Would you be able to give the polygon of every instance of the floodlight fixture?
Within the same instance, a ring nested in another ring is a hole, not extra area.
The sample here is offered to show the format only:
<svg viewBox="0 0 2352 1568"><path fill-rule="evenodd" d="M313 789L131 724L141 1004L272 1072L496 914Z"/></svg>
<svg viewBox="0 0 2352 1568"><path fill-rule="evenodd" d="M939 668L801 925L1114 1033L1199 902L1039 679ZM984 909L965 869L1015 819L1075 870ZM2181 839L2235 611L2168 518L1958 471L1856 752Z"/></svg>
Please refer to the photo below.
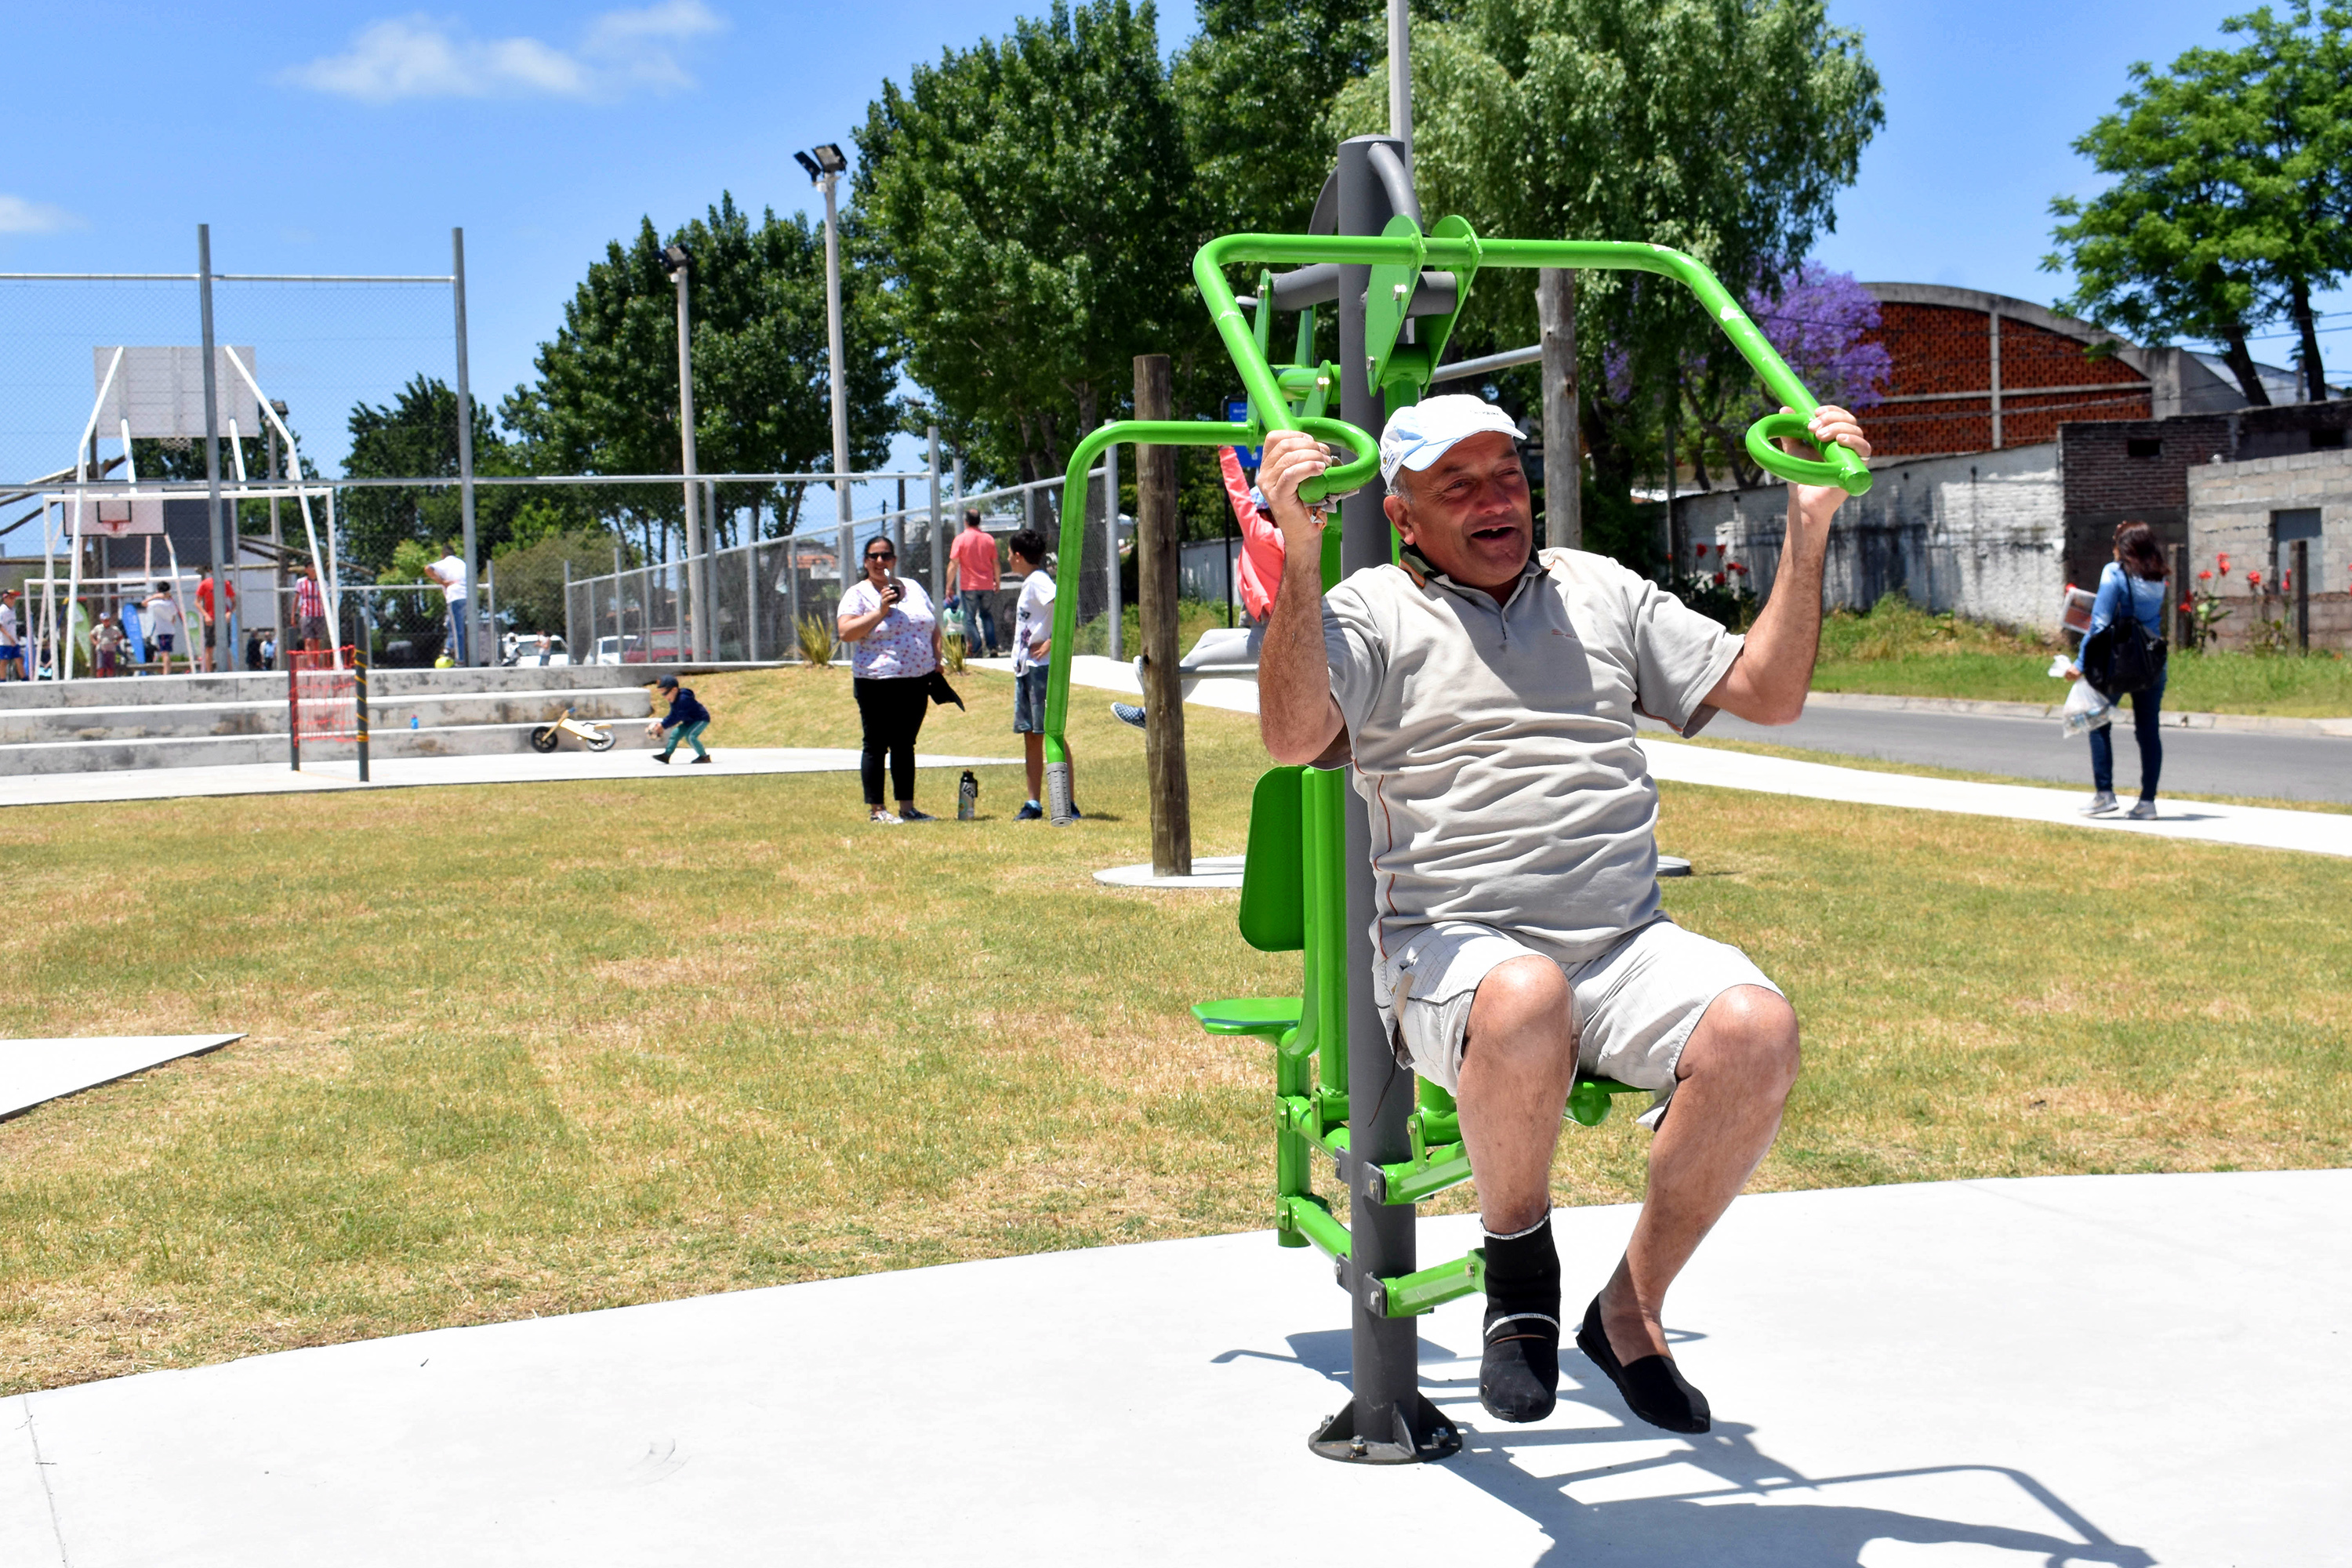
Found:
<svg viewBox="0 0 2352 1568"><path fill-rule="evenodd" d="M813 151L814 156L823 171L828 174L837 174L845 172L847 166L846 160L838 145L829 143L817 145Z"/></svg>
<svg viewBox="0 0 2352 1568"><path fill-rule="evenodd" d="M821 181L823 171L807 152L794 152L793 156L814 184Z"/></svg>
<svg viewBox="0 0 2352 1568"><path fill-rule="evenodd" d="M690 269L693 258L688 248L683 244L674 243L666 247L662 253L662 261L666 273L674 279Z"/></svg>

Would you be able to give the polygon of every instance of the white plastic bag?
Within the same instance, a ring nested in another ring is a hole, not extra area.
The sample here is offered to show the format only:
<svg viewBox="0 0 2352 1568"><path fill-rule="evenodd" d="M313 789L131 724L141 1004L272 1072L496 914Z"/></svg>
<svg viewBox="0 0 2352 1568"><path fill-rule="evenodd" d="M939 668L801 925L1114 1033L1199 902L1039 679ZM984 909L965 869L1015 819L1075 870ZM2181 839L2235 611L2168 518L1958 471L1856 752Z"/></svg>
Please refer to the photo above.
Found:
<svg viewBox="0 0 2352 1568"><path fill-rule="evenodd" d="M2063 708L2062 728L2064 737L2071 738L2087 735L2090 731L2110 725L2114 716L2114 706L2086 680L2078 679L2074 683Z"/></svg>

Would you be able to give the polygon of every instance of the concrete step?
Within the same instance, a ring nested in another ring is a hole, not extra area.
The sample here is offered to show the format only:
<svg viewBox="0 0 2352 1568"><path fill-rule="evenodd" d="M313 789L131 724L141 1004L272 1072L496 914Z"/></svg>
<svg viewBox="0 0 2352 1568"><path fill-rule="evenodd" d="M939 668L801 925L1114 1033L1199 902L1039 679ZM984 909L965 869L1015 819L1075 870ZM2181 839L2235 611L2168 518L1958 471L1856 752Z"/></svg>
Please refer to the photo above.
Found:
<svg viewBox="0 0 2352 1568"><path fill-rule="evenodd" d="M0 745L64 742L277 734L287 732L287 703L282 692L265 700L227 702L0 710ZM567 705L583 720L641 721L652 711L647 691L632 686L562 691L469 692L384 699L371 691L371 722L377 731L409 728L412 719L423 729L486 724L536 724L554 721Z"/></svg>
<svg viewBox="0 0 2352 1568"><path fill-rule="evenodd" d="M288 762L289 743L282 731L276 734L243 734L39 742L0 747L0 776ZM530 750L529 738L537 724L515 722L372 731L370 756L388 758L514 753ZM646 734L643 721L623 721L608 726L617 750L649 750L660 743ZM350 742L314 742L309 752L320 760L349 762L355 751ZM559 744L565 750L579 749L579 742L565 736Z"/></svg>

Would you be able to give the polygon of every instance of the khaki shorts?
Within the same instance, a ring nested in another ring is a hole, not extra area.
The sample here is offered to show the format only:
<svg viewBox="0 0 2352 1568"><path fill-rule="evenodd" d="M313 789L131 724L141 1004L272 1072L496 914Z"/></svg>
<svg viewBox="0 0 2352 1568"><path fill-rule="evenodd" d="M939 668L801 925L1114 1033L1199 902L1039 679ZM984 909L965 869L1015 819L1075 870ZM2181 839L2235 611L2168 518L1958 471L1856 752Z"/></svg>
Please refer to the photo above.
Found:
<svg viewBox="0 0 2352 1568"><path fill-rule="evenodd" d="M1570 984L1571 1017L1580 1072L1655 1091L1656 1099L1640 1121L1654 1128L1674 1091L1678 1059L1693 1030L1715 998L1737 985L1753 985L1781 993L1738 949L1690 932L1663 916L1625 934L1597 959L1559 966ZM1381 1006L1381 1022L1399 1056L1418 1073L1451 1091L1457 1089L1469 1016L1478 985L1497 965L1523 956L1546 956L1498 929L1469 922L1445 921L1414 931L1377 966L1375 995L1391 999Z"/></svg>

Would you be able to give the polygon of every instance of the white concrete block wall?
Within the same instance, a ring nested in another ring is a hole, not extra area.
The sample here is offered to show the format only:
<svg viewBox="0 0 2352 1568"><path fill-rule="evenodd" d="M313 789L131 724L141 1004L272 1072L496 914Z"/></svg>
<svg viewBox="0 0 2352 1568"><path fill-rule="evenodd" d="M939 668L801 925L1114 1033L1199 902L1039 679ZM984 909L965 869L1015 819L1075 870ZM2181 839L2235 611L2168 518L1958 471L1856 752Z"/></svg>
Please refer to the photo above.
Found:
<svg viewBox="0 0 2352 1568"><path fill-rule="evenodd" d="M2190 580L2195 586L2214 588L2233 611L2217 627L2224 646L2242 640L2252 621L2287 617L2287 601L2273 589L2273 510L2315 508L2321 511L2322 534L2309 548L2313 646L2352 647L2352 449L2331 449L2242 461L2205 464L2189 468ZM2259 595L2244 575L2250 569L2263 572L2266 592ZM2215 569L2223 552L2231 559L2226 577ZM2196 574L2214 569L2215 577L2202 580Z"/></svg>
<svg viewBox="0 0 2352 1568"><path fill-rule="evenodd" d="M1843 506L1832 528L1824 586L1825 605L1865 609L1885 593L1900 589L1921 607L2054 632L2063 584L2063 519L2054 443L1997 451L1892 465L1877 469L1871 492ZM1748 565L1759 593L1769 593L1785 533L1787 489L1777 485L1682 498L1677 505L1690 540L1712 547L1696 562L1712 569L1725 558Z"/></svg>

